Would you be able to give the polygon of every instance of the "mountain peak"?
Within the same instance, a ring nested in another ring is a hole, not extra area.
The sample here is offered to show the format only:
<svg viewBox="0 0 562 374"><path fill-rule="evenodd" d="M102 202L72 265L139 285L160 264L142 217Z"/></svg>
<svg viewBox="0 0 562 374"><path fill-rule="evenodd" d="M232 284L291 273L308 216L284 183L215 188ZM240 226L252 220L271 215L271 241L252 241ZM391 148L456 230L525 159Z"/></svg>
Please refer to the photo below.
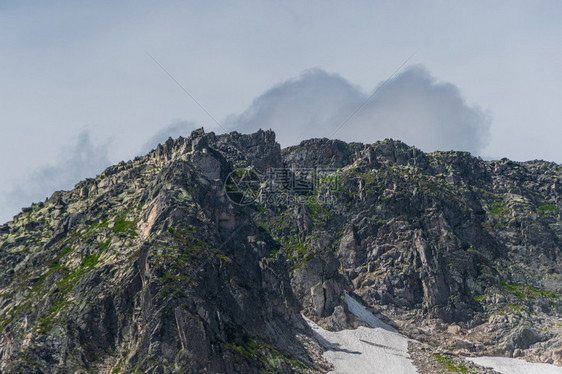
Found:
<svg viewBox="0 0 562 374"><path fill-rule="evenodd" d="M429 352L439 347L457 355L505 355L561 364L556 348L562 332L556 323L561 311L562 277L561 174L559 165L537 162L484 161L462 152L425 152L390 138L373 144L347 143L338 140L312 139L281 150L272 130L218 135L198 129L186 138L169 139L147 155L108 168L97 177L79 182L72 191L59 191L44 202L30 206L0 229L0 372L65 372L76 370L123 372L140 371L149 372L325 372L331 367L321 353L329 347L311 330L309 320L330 331L371 326L356 315L369 313L401 333L426 345Z"/></svg>

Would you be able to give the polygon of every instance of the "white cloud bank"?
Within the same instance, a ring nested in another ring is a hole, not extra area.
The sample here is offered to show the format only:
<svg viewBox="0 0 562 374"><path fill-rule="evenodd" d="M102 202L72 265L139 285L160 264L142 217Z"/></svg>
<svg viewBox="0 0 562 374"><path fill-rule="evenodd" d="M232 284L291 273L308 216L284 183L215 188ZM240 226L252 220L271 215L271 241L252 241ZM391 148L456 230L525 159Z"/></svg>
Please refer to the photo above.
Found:
<svg viewBox="0 0 562 374"><path fill-rule="evenodd" d="M16 182L13 188L0 197L0 223L8 221L24 207L28 206L33 202L42 201L56 190L71 189L76 183L85 178L94 176L112 164L108 158L108 144L97 145L93 143L88 132L82 132L73 146L63 149L57 163L30 172L28 176Z"/></svg>
<svg viewBox="0 0 562 374"><path fill-rule="evenodd" d="M343 140L371 143L386 138L398 139L427 151L440 150L461 150L479 154L489 140L490 116L477 107L468 105L457 87L452 84L437 81L423 66L417 65L409 68L389 81L382 83L371 93L367 94L340 76L320 70L311 70L296 79L289 80L271 89L256 99L242 115L229 117L226 122L229 127L244 132L252 132L260 128L274 129L282 146L298 144L301 140L316 137L339 138Z"/></svg>

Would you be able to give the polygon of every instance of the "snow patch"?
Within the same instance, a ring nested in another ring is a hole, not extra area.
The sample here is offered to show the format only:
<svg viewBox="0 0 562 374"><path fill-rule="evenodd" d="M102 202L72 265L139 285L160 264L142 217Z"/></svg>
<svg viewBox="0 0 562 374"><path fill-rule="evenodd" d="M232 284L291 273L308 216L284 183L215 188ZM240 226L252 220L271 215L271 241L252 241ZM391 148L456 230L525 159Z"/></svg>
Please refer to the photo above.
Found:
<svg viewBox="0 0 562 374"><path fill-rule="evenodd" d="M393 332L397 332L397 330L390 326L384 323L379 319L377 318L361 304L353 298L345 291L345 299L349 310L352 313L362 321L374 328L378 327Z"/></svg>
<svg viewBox="0 0 562 374"><path fill-rule="evenodd" d="M409 356L408 349L409 339L401 334L397 330L378 319L366 308L346 293L345 298L349 311L371 327L360 327L354 330L344 330L336 332L327 331L310 320L303 316L305 320L312 329L319 340L326 348L323 357L334 366L334 370L329 373L334 374L366 374L379 373L408 374L417 373L417 370ZM562 368L547 364L539 363L530 363L519 359L499 357L465 357L478 365L491 368L502 374L562 374Z"/></svg>
<svg viewBox="0 0 562 374"><path fill-rule="evenodd" d="M407 348L409 339L399 333L395 329L379 320L363 306L346 293L345 297L349 310L360 319L372 327L360 327L354 330L346 330L335 332L327 331L303 316L305 320L313 330L318 338L324 345L327 350L322 356L333 365L335 370L329 373L338 374L364 374L381 373L410 374L418 373L409 356Z"/></svg>
<svg viewBox="0 0 562 374"><path fill-rule="evenodd" d="M482 366L489 367L503 374L535 374L539 373L544 374L562 374L562 368L553 365L542 363L531 363L520 359L501 357L466 357L466 359Z"/></svg>

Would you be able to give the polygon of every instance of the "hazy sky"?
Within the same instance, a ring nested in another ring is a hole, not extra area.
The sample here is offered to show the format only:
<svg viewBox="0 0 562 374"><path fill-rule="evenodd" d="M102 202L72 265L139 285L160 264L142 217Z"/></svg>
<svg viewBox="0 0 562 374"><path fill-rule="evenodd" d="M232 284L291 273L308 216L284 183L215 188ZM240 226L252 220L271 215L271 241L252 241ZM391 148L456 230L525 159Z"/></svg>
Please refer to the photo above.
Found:
<svg viewBox="0 0 562 374"><path fill-rule="evenodd" d="M259 127L275 129L283 145L293 144L306 137L334 137L371 143L388 136L425 149L465 149L484 157L562 161L561 135L562 99L562 3L555 1L344 1L204 1L120 1L0 1L0 6L0 160L3 172L0 181L0 221L6 221L32 201L42 200L56 189L70 188L80 179L98 174L104 167L144 152L169 135L188 135L191 128L204 126L209 131L224 132L148 55L153 55L227 130L252 131ZM345 122L359 106L359 112Z"/></svg>

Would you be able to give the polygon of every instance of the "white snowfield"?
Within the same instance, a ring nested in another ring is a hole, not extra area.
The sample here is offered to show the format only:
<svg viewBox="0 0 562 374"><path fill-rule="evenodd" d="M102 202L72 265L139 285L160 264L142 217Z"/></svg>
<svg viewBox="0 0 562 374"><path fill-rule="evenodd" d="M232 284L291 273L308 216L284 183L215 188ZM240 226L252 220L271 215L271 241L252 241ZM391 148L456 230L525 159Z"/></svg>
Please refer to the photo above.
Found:
<svg viewBox="0 0 562 374"><path fill-rule="evenodd" d="M388 373L397 374L403 374L418 373L409 357L407 347L409 339L399 333L393 328L378 319L350 296L346 294L346 300L350 311L373 328L360 327L354 330L346 330L335 332L325 330L311 321L304 318L327 348L327 350L323 355L326 360L333 364L334 370L329 373L340 374L348 373L353 374L384 374Z"/></svg>
<svg viewBox="0 0 562 374"><path fill-rule="evenodd" d="M465 358L479 365L491 368L500 373L505 374L562 374L562 368L553 365L541 363L530 363L516 358L494 357L467 357Z"/></svg>
<svg viewBox="0 0 562 374"><path fill-rule="evenodd" d="M407 349L409 339L399 333L392 327L382 322L358 302L346 293L346 303L351 312L371 327L360 327L354 330L346 330L335 332L325 330L304 316L304 318L327 349L322 356L334 366L334 370L329 373L336 374L403 374L418 373L410 358ZM492 368L502 374L562 374L562 368L547 364L531 363L518 359L499 357L466 357L478 365Z"/></svg>

